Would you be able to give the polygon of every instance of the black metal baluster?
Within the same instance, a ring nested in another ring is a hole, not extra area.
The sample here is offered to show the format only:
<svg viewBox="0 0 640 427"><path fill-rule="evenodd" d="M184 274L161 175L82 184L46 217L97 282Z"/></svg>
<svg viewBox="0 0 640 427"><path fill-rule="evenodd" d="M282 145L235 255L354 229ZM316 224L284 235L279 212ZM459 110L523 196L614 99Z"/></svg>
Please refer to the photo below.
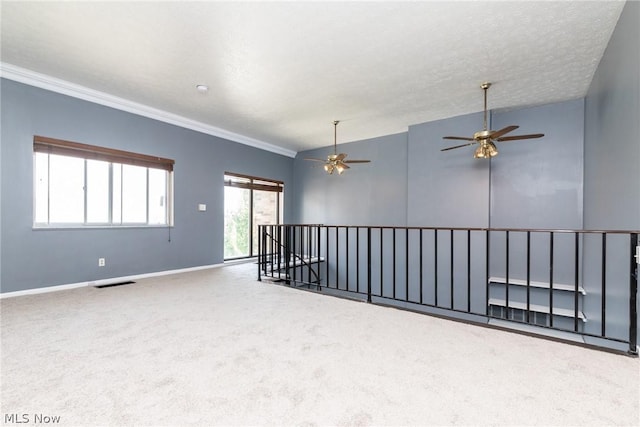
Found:
<svg viewBox="0 0 640 427"><path fill-rule="evenodd" d="M360 269L359 265L360 265L359 261L360 255L359 256L360 248L360 241L359 237L360 231L360 227L356 227L356 292L360 294Z"/></svg>
<svg viewBox="0 0 640 427"><path fill-rule="evenodd" d="M371 227L367 227L367 264L367 302L372 303L371 294L372 294L371 287L372 284L371 281Z"/></svg>
<svg viewBox="0 0 640 427"><path fill-rule="evenodd" d="M452 228L450 231L450 300L451 306L449 308L454 309L454 231Z"/></svg>
<svg viewBox="0 0 640 427"><path fill-rule="evenodd" d="M509 231L507 230L505 235L506 241L506 276L505 285L506 289L505 298L505 302L506 318L509 319Z"/></svg>
<svg viewBox="0 0 640 427"><path fill-rule="evenodd" d="M265 276L267 273L267 228L264 224L262 227L262 239L263 237L262 244L263 256L262 260L263 262L262 264L261 271Z"/></svg>
<svg viewBox="0 0 640 427"><path fill-rule="evenodd" d="M467 312L471 313L471 261L470 263L471 255L471 230L467 230Z"/></svg>
<svg viewBox="0 0 640 427"><path fill-rule="evenodd" d="M530 323L530 231L527 231L527 246L526 250L527 255L526 266L527 283L526 288L526 323Z"/></svg>
<svg viewBox="0 0 640 427"><path fill-rule="evenodd" d="M325 264L326 270L326 286L330 288L330 272L329 267L330 261L329 263L330 257L329 259L330 254L329 250L330 246L329 241L330 227L326 225L325 229L326 251L325 260L326 266Z"/></svg>
<svg viewBox="0 0 640 427"><path fill-rule="evenodd" d="M485 231L485 239L486 237L485 246L485 289L485 312L488 317L489 315L489 297L490 291L489 287L490 271L490 232L487 228Z"/></svg>
<svg viewBox="0 0 640 427"><path fill-rule="evenodd" d="M339 284L339 227L337 226L335 227L336 233L336 244L335 248L336 264L336 289L340 289Z"/></svg>
<svg viewBox="0 0 640 427"><path fill-rule="evenodd" d="M292 228L292 233L291 242L293 249L293 254L292 258L293 268L293 274L292 274L294 285L297 280L297 270L296 255L298 252L296 245L297 241L296 236L298 232L298 228L295 224L290 228ZM302 271L301 272L301 281L305 280L304 279ZM302 251L300 249L300 254Z"/></svg>
<svg viewBox="0 0 640 427"><path fill-rule="evenodd" d="M638 234L632 233L630 236L630 295L629 302L630 306L629 313L630 318L629 327L629 354L634 355L638 355L637 342L637 336L638 332L637 327L637 302L638 280L638 260L634 255L638 249Z"/></svg>
<svg viewBox="0 0 640 427"><path fill-rule="evenodd" d="M277 242L276 242L278 249L278 279L282 278L282 265L280 264L282 261L282 228L280 225L277 229L278 231L277 236Z"/></svg>
<svg viewBox="0 0 640 427"><path fill-rule="evenodd" d="M305 281L305 269L307 274L307 279L306 283L311 283L310 265L310 236L310 226L306 225L301 225L299 232L299 252L294 253L294 264L296 263L296 259L299 255L300 261L300 281L304 283Z"/></svg>
<svg viewBox="0 0 640 427"><path fill-rule="evenodd" d="M396 297L396 228L392 228L393 246L393 284L392 297L395 301Z"/></svg>
<svg viewBox="0 0 640 427"><path fill-rule="evenodd" d="M383 241L384 229L382 226L380 229L380 295L378 296L382 297L384 296L383 277Z"/></svg>
<svg viewBox="0 0 640 427"><path fill-rule="evenodd" d="M601 336L604 337L606 336L606 278L606 240L607 234L603 232L602 237L602 251L601 255L602 259L601 270Z"/></svg>
<svg viewBox="0 0 640 427"><path fill-rule="evenodd" d="M262 225L258 225L258 246L259 250L258 257L258 281L261 281L261 274L262 262L261 264L263 254L262 247L262 240L263 242L262 235Z"/></svg>
<svg viewBox="0 0 640 427"><path fill-rule="evenodd" d="M307 252L306 256L307 260L307 283L311 283L312 279L311 276L312 262L311 255L312 239L311 226L306 225L308 226L304 226L307 232Z"/></svg>
<svg viewBox="0 0 640 427"><path fill-rule="evenodd" d="M321 278L320 280L321 272L321 264L320 260L321 254L321 227L318 225L316 229L316 244L317 246L316 251L316 255L318 263L317 264L317 290L321 290Z"/></svg>
<svg viewBox="0 0 640 427"><path fill-rule="evenodd" d="M434 304L437 308L438 304L438 229L434 229L434 290L435 300Z"/></svg>
<svg viewBox="0 0 640 427"><path fill-rule="evenodd" d="M420 228L419 233L419 246L420 244L419 253L419 272L420 276L419 280L420 290L420 304L423 304L423 230L424 229Z"/></svg>
<svg viewBox="0 0 640 427"><path fill-rule="evenodd" d="M575 273L574 306L574 331L578 333L579 316L578 318L579 312L579 258L579 234L575 231Z"/></svg>
<svg viewBox="0 0 640 427"><path fill-rule="evenodd" d="M405 227L405 300L409 302L409 229Z"/></svg>
<svg viewBox="0 0 640 427"><path fill-rule="evenodd" d="M345 235L346 241L346 290L349 291L349 264L350 266L349 257L349 227L345 227L345 231L346 237Z"/></svg>
<svg viewBox="0 0 640 427"><path fill-rule="evenodd" d="M550 249L549 270L550 274L549 279L549 326L553 329L553 286L554 264L554 233L552 230L550 233Z"/></svg>
<svg viewBox="0 0 640 427"><path fill-rule="evenodd" d="M274 230L275 230L273 225L271 225L270 228L271 233L270 234L270 262L271 272L270 270L271 277L274 277L274 268L275 262L274 258L276 254L275 255L274 239L275 233L274 235Z"/></svg>
<svg viewBox="0 0 640 427"><path fill-rule="evenodd" d="M296 225L287 225L284 229L285 233L284 246L284 255L286 262L284 269L284 274L287 284L292 283L289 281L291 278L291 265L293 260L293 283L295 286L296 278L296 258L295 254L296 250Z"/></svg>

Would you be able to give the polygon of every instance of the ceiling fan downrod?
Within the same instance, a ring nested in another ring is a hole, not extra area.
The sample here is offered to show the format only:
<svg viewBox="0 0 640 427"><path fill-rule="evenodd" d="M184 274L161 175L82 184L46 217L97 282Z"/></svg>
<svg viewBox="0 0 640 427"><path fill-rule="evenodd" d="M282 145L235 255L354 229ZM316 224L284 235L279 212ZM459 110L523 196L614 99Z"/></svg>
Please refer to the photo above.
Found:
<svg viewBox="0 0 640 427"><path fill-rule="evenodd" d="M487 89L491 87L491 83L489 82L485 82L480 86L483 90L484 94L484 126L483 126L485 131L488 130L487 109Z"/></svg>
<svg viewBox="0 0 640 427"><path fill-rule="evenodd" d="M337 126L339 123L339 121L338 120L334 120L333 125L334 123L334 155L338 154L337 153Z"/></svg>

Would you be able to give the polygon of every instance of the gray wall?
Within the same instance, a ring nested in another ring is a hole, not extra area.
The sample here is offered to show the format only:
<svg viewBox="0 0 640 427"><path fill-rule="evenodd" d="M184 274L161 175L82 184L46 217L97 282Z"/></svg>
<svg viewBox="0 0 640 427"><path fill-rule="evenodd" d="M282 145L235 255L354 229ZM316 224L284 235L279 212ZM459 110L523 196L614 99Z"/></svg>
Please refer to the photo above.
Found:
<svg viewBox="0 0 640 427"><path fill-rule="evenodd" d="M316 223L336 225L406 225L407 209L407 133L400 133L336 146L338 153L344 152L348 155L347 159L367 159L372 161L368 164L355 164L342 175L327 175L322 167L322 163L304 160L304 158L317 158L324 159L333 152L333 147L329 147L298 153L294 163L295 186L294 190L295 208L294 218L301 223Z"/></svg>
<svg viewBox="0 0 640 427"><path fill-rule="evenodd" d="M593 79L585 101L584 182L584 227L591 229L625 229L640 230L640 2L628 1L625 6ZM606 270L607 306L616 308L607 310L607 328L624 337L627 333L625 327L629 314L629 265L628 261L629 247L628 239L610 235L607 244L607 257L622 261ZM584 257L585 287L592 297L586 301L588 311L594 314L594 326L599 325L602 286L600 265L598 261L601 255L601 240L588 240L585 245Z"/></svg>
<svg viewBox="0 0 640 427"><path fill-rule="evenodd" d="M513 134L545 133L545 138L498 144L500 155L490 161L473 159L473 146L445 152L439 150L458 143L441 139L446 135L470 136L482 127L482 114L478 113L410 126L409 132L339 145L337 150L346 152L350 158L372 158L372 164L355 165L341 176L328 176L319 163L304 161L305 157L325 158L331 151L330 147L298 153L294 165L295 189L295 219L303 223L453 227L582 228L582 198L584 102L580 99L532 108L492 113L492 128L497 129L512 124L521 125Z"/></svg>
<svg viewBox="0 0 640 427"><path fill-rule="evenodd" d="M585 187L584 218L586 228L622 229L640 229L640 7L640 2L627 2L594 77L586 98L585 143L585 164L584 183Z"/></svg>
<svg viewBox="0 0 640 427"><path fill-rule="evenodd" d="M292 185L293 159L222 139L11 81L2 78L1 85L1 143L2 178L1 235L2 249L1 291L5 292L167 270L223 263L223 173L229 171L285 181L285 193ZM175 159L175 226L169 232L168 228L124 228L100 229L33 230L32 197L33 176L32 155L33 138L35 134ZM285 222L291 217L291 198L285 194ZM106 257L106 266L98 268L97 257ZM198 212L198 203L207 203L207 212Z"/></svg>
<svg viewBox="0 0 640 427"><path fill-rule="evenodd" d="M492 113L492 129L500 129L509 125L521 126L508 135L544 133L544 138L498 143L499 155L491 161L491 204L490 226L498 228L538 228L581 229L582 225L584 100L580 99L530 108Z"/></svg>
<svg viewBox="0 0 640 427"><path fill-rule="evenodd" d="M473 146L444 152L439 151L443 148L462 144L464 141L443 140L443 136L451 135L458 136L471 136L475 132L482 128L482 113L468 115L411 126L409 130L408 183L408 226L458 227L487 227L489 223L489 184L490 162L473 159Z"/></svg>

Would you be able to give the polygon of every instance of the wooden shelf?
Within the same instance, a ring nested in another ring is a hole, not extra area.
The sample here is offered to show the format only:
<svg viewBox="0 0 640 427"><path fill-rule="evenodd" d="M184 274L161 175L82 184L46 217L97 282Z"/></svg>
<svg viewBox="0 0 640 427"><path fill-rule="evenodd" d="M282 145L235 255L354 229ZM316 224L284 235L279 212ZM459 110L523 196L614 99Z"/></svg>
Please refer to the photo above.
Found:
<svg viewBox="0 0 640 427"><path fill-rule="evenodd" d="M565 317L574 318L574 313L575 314L573 310L558 308L554 308L553 315L556 315ZM535 304L530 304L528 310L541 313L550 314L550 310L548 306L539 305ZM489 306L490 305L505 307L507 302L503 299L494 298L490 298L488 302ZM524 310L526 311L527 308L525 303L517 301L509 301L509 305L508 308L514 308ZM586 323L587 319L582 311L578 311L578 315L579 319Z"/></svg>
<svg viewBox="0 0 640 427"><path fill-rule="evenodd" d="M564 291L575 292L575 285L572 285L553 282L553 290L560 290ZM530 280L530 286L537 288L549 289L549 283ZM517 286L527 286L527 281L521 279L509 278L509 284ZM489 283L497 283L506 284L506 278L500 277L489 277ZM586 295L585 289L579 285L578 292L584 295Z"/></svg>

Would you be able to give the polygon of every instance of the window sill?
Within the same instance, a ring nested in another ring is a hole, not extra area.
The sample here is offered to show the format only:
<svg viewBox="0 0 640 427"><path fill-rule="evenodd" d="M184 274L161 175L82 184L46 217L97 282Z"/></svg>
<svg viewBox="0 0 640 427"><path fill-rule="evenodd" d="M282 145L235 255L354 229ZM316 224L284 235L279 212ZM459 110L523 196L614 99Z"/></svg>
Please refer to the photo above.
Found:
<svg viewBox="0 0 640 427"><path fill-rule="evenodd" d="M32 229L34 231L54 231L77 230L84 230L89 229L93 230L98 229L159 229L174 228L174 225L63 225L61 226L33 226Z"/></svg>

